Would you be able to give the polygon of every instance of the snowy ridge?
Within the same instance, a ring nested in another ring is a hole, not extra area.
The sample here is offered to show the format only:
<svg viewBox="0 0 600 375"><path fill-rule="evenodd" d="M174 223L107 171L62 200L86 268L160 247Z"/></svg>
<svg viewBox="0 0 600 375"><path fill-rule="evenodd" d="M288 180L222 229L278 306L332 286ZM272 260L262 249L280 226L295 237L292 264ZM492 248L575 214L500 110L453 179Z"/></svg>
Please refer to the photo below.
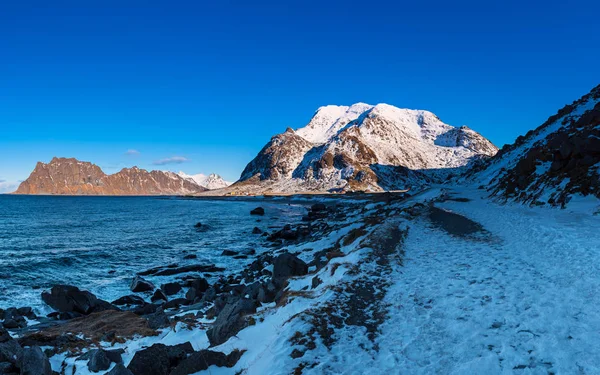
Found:
<svg viewBox="0 0 600 375"><path fill-rule="evenodd" d="M176 174L176 175L182 178L190 180L197 184L210 190L225 188L233 183L226 181L219 175L214 173L207 175L201 174L189 175L182 171Z"/></svg>
<svg viewBox="0 0 600 375"><path fill-rule="evenodd" d="M493 195L533 204L547 204L564 206L575 193L584 195L593 194L598 196L600 156L600 128L600 85L572 104L564 107L555 115L550 117L543 125L521 137L512 145L506 146L477 173L468 178L474 183L485 186Z"/></svg>
<svg viewBox="0 0 600 375"><path fill-rule="evenodd" d="M497 148L481 135L466 127L457 128L444 123L435 115L429 111L398 108L387 104L368 105L362 102L349 106L327 106L319 108L307 125L295 131L291 129L274 137L247 166L239 179L247 185L258 184L257 190L308 191L365 190L402 189L436 180L440 181L451 174L457 174L474 160L491 156L497 152Z"/></svg>

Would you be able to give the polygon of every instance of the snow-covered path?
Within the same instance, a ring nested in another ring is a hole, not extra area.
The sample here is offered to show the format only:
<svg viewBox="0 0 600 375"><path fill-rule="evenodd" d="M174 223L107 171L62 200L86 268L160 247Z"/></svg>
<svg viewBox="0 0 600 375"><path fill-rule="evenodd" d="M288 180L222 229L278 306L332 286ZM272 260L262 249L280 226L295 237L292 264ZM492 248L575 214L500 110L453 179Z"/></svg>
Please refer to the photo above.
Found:
<svg viewBox="0 0 600 375"><path fill-rule="evenodd" d="M395 283L388 292L385 302L391 305L389 319L383 324L378 343L381 350L368 368L368 373L432 374L600 374L600 224L600 217L560 210L498 205L481 198L478 190L453 191L456 196L470 198L470 202L447 201L435 205L462 215L482 225L489 233L486 239L452 236L423 217L411 221L409 234L405 244L405 266L395 269Z"/></svg>

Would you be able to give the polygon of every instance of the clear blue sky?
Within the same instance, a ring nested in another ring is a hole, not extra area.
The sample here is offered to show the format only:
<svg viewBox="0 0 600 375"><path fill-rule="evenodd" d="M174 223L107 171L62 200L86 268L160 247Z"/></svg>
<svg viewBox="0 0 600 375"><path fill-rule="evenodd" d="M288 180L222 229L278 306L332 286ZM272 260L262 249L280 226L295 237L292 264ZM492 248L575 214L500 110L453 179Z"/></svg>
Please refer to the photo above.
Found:
<svg viewBox="0 0 600 375"><path fill-rule="evenodd" d="M599 83L600 33L598 26L599 2L512 2L379 1L355 2L295 1L291 2L205 1L76 1L3 1L0 10L0 178L4 186L26 178L38 160L48 161L54 156L70 156L97 163L109 174L130 165L199 173L216 172L235 181L245 165L275 133L304 125L320 105L383 102L402 107L431 110L449 125L469 125L500 146L509 143ZM156 161L176 157L189 159L181 164L152 165ZM127 150L137 150L140 154L126 155Z"/></svg>

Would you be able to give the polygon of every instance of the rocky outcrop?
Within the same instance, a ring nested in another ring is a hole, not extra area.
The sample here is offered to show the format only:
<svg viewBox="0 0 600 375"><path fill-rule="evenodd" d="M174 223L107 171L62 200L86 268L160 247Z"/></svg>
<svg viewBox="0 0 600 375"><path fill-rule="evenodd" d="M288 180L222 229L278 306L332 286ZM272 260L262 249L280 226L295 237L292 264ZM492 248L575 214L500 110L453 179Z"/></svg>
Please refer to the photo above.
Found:
<svg viewBox="0 0 600 375"><path fill-rule="evenodd" d="M289 129L273 138L245 168L238 183L234 184L231 190L296 192L307 191L326 191L385 190L402 189L436 180L441 180L478 159L493 156L498 149L481 135L465 126L458 128L445 124L431 112L426 111L402 109L384 104L374 106L359 103L349 107L329 106L320 108L307 126L296 131Z"/></svg>
<svg viewBox="0 0 600 375"><path fill-rule="evenodd" d="M73 158L55 158L49 163L38 162L34 170L26 180L22 182L15 193L20 194L63 195L180 195L197 193L208 190L192 181L171 172L157 171L148 171L136 167L126 168L112 175L105 174L98 166L88 162L79 161Z"/></svg>
<svg viewBox="0 0 600 375"><path fill-rule="evenodd" d="M487 188L493 196L514 200L534 205L548 204L555 206L565 207L573 195L579 194L584 196L593 195L600 199L600 85L573 103L564 107L538 128L529 132L524 136L518 137L514 144L503 147L495 157L481 167L481 171L474 175L475 181Z"/></svg>
<svg viewBox="0 0 600 375"><path fill-rule="evenodd" d="M99 299L93 294L87 291L83 291L76 287L68 285L54 285L49 292L47 291L43 292L41 296L44 302L55 310L62 313L71 313L75 316L82 315L87 315L96 312L117 309L106 301Z"/></svg>

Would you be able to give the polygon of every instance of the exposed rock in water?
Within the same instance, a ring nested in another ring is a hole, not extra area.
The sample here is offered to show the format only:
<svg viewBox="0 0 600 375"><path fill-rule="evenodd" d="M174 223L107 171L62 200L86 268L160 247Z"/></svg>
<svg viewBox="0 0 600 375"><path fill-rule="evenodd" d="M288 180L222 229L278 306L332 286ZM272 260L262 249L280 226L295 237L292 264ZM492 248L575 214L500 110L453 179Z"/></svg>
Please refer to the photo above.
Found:
<svg viewBox="0 0 600 375"><path fill-rule="evenodd" d="M254 208L256 209L251 210L250 214L253 215L259 215L261 216L265 214L265 212L264 208L260 207Z"/></svg>
<svg viewBox="0 0 600 375"><path fill-rule="evenodd" d="M136 295L126 295L128 296L123 296L112 302L112 304L117 306L128 305L145 305L146 303L144 299Z"/></svg>
<svg viewBox="0 0 600 375"><path fill-rule="evenodd" d="M169 276L183 273L196 272L220 272L225 270L224 268L218 267L214 265L209 265L197 264L195 265L190 265L178 267L178 266L172 267L174 266L159 267L153 268L139 273L140 276Z"/></svg>
<svg viewBox="0 0 600 375"><path fill-rule="evenodd" d="M164 292L160 289L157 289L154 293L152 297L151 296L151 301L154 303L162 301L165 302L169 299L167 297Z"/></svg>
<svg viewBox="0 0 600 375"><path fill-rule="evenodd" d="M142 292L153 291L155 288L153 284L139 276L135 276L131 283L130 288L131 292Z"/></svg>
<svg viewBox="0 0 600 375"><path fill-rule="evenodd" d="M172 283L161 284L160 289L168 296L170 296L176 294L181 291L182 288L180 284L175 282L170 282Z"/></svg>

